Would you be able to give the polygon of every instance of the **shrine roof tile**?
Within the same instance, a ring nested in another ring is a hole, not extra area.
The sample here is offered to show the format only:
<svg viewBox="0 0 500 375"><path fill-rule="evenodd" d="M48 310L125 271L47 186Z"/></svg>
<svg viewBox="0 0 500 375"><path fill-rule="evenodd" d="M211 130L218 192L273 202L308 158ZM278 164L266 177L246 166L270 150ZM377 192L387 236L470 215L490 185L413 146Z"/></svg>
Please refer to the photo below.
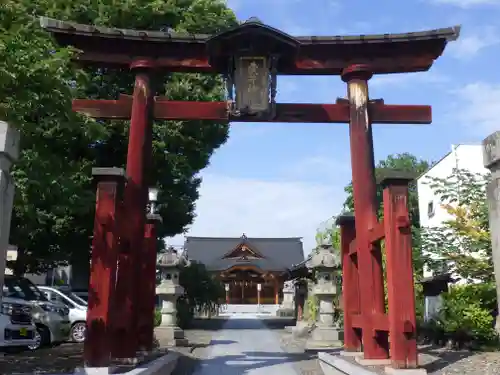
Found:
<svg viewBox="0 0 500 375"><path fill-rule="evenodd" d="M197 34L181 33L170 31L166 32L162 31L141 30L114 28L110 28L102 26L96 26L58 20L46 17L40 17L40 23L41 27L53 33L100 37L163 42L187 42L203 44L215 35L209 34ZM301 45L322 44L352 44L375 43L399 42L420 41L438 39L449 41L455 41L460 35L461 26L450 27L417 32L399 33L390 33L382 34L319 36L293 36Z"/></svg>
<svg viewBox="0 0 500 375"><path fill-rule="evenodd" d="M186 237L184 246L189 259L203 263L211 270L225 270L236 265L253 265L258 267L265 271L286 271L294 264L302 262L304 258L303 246L301 238L251 238L203 237L190 237ZM243 242L251 248L253 248L265 257L262 259L251 259L244 261L237 259L222 259L226 254Z"/></svg>

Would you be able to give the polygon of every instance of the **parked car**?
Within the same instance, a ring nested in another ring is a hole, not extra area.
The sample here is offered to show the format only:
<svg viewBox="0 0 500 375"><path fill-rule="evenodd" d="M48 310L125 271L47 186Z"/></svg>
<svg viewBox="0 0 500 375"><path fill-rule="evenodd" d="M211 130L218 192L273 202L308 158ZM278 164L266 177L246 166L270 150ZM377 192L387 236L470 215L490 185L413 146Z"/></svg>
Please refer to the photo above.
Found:
<svg viewBox="0 0 500 375"><path fill-rule="evenodd" d="M69 310L69 318L71 326L70 335L70 339L75 342L81 343L85 340L86 328L87 302L76 295L70 289L61 287L37 286L44 294L48 300L57 304L65 305Z"/></svg>
<svg viewBox="0 0 500 375"><path fill-rule="evenodd" d="M64 306L59 306L49 301L45 296L32 282L25 278L9 275L5 275L4 280L3 297L3 303L24 305L30 308L33 321L36 327L34 344L28 347L33 350L37 349L41 346L57 344L68 341L71 327L69 316L69 309Z"/></svg>
<svg viewBox="0 0 500 375"><path fill-rule="evenodd" d="M3 332L0 336L0 351L6 352L16 350L23 350L35 344L36 328L31 316L31 308L22 304L14 304L2 301L2 308L0 314L0 332Z"/></svg>
<svg viewBox="0 0 500 375"><path fill-rule="evenodd" d="M83 300L88 303L88 290L77 290L73 289L72 291L75 295L79 297Z"/></svg>

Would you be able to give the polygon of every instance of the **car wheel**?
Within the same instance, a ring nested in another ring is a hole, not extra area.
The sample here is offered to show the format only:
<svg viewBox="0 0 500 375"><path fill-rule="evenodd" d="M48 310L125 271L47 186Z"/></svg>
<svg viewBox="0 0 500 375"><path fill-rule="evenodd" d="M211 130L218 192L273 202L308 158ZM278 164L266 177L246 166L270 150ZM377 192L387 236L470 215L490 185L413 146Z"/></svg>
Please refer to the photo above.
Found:
<svg viewBox="0 0 500 375"><path fill-rule="evenodd" d="M74 342L80 343L84 342L86 334L86 323L84 322L77 322L72 326L70 334L71 340Z"/></svg>
<svg viewBox="0 0 500 375"><path fill-rule="evenodd" d="M49 344L50 342L50 333L48 329L44 327L38 325L35 331L35 343L27 347L31 350L36 350L45 345Z"/></svg>

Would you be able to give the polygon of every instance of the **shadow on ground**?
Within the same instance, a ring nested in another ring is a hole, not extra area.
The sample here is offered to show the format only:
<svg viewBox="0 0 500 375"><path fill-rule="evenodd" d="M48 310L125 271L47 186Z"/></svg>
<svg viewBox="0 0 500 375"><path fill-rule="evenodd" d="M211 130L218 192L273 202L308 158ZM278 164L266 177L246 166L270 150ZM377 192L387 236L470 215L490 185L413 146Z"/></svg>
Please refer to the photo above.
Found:
<svg viewBox="0 0 500 375"><path fill-rule="evenodd" d="M195 319L190 325L188 329L193 330L216 331L222 328L232 330L239 330L260 328L260 322L264 323L267 328L273 330L281 330L285 328L285 326L291 325L295 325L295 320L289 318L267 317L261 317L257 319L241 318L216 317L211 319Z"/></svg>
<svg viewBox="0 0 500 375"><path fill-rule="evenodd" d="M464 350L457 351L447 350L441 347L431 346L426 347L419 347L419 354L426 354L436 359L431 362L424 364L422 367L426 369L430 373L436 372L443 369L452 364L474 355L474 352L470 351Z"/></svg>
<svg viewBox="0 0 500 375"><path fill-rule="evenodd" d="M213 374L220 374L243 375L252 370L269 367L286 363L293 363L311 359L317 357L313 354L309 353L292 353L258 352L249 351L236 355L227 355L206 359L199 359L183 355L180 356L177 366L172 375L180 375L193 374L197 370L201 370L200 373Z"/></svg>
<svg viewBox="0 0 500 375"><path fill-rule="evenodd" d="M13 354L6 354L0 361L1 373L13 375L16 374L43 374L66 373L72 373L74 368L83 366L83 344L77 344L69 343L55 347L43 348L36 351L29 351Z"/></svg>

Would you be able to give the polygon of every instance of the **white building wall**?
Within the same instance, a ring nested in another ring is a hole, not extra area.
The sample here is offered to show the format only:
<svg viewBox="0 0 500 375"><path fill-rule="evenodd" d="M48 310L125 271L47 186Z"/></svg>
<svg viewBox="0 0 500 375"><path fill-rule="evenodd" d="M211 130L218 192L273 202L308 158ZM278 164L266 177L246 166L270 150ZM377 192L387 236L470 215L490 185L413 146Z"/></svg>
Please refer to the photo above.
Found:
<svg viewBox="0 0 500 375"><path fill-rule="evenodd" d="M428 185L429 181L428 177L435 178L447 178L452 174L454 169L463 169L468 170L473 173L479 173L484 174L489 172L483 165L482 145L459 145L457 146L451 146L451 151L447 154L431 168L417 179L418 198L419 208L420 223L422 227L441 227L445 221L452 219L451 215L441 206L441 200L439 195L435 194L432 188ZM432 276L432 272L424 268L424 277Z"/></svg>

